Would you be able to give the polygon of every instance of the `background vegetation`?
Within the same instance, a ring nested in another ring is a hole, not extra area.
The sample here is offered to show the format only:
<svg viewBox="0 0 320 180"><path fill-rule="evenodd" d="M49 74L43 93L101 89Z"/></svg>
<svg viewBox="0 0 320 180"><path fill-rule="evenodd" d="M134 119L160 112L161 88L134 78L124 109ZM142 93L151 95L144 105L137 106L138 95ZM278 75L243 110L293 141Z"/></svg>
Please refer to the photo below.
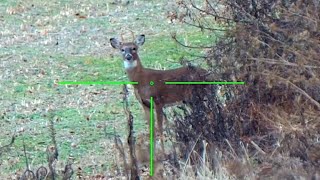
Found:
<svg viewBox="0 0 320 180"><path fill-rule="evenodd" d="M132 40L131 31L137 34L146 34L147 40L140 52L144 65L151 68L164 69L179 67L187 61L208 68L216 80L229 81L246 81L246 86L217 87L217 94L212 94L209 102L205 104L195 101L177 109L169 109L167 113L171 123L172 130L167 132L168 137L167 148L172 155L168 160L160 162L161 169L155 178L164 179L178 178L203 179L251 179L262 178L288 179L319 178L320 92L320 55L319 3L312 1L295 0L291 1L269 0L257 1L226 1L222 0L208 1L183 0L175 1L104 1L100 0L80 1L42 1L38 0L20 1L5 0L0 2L0 71L0 131L0 176L5 179L24 177L32 171L40 176L44 171L42 166L59 178L70 178L104 179L125 177L126 171L118 153L120 148L115 147L114 135L126 143L127 131L126 127L127 119L123 107L121 86L59 86L56 82L64 80L88 80L93 81L126 80L119 55L109 45L109 38L124 34L125 39ZM146 132L141 109L132 94L129 98L129 106L134 118L134 129L138 136L137 143L141 146L140 133ZM141 170L142 177L148 173Z"/></svg>
<svg viewBox="0 0 320 180"><path fill-rule="evenodd" d="M219 24L219 28L225 30L225 35L213 46L204 43L202 47L211 46L205 57L215 78L222 80L242 80L246 81L246 86L234 86L222 87L220 93L224 94L226 101L214 100L213 105L199 106L201 110L194 108L198 112L182 118L176 116L177 134L177 140L181 142L180 148L190 152L188 157L199 167L203 167L203 152L207 152L207 159L208 163L204 170L210 169L217 173L223 166L237 179L319 179L320 146L319 142L320 112L320 82L319 55L320 51L319 3L314 1L302 1L298 0L288 1L267 0L257 1L205 1L202 6L195 1L190 1L178 1L179 11L177 17L181 21L205 31L216 32L217 28L212 21ZM180 130L189 126L193 126L193 131ZM202 115L202 111L206 111L206 116ZM208 171L200 171L200 175Z"/></svg>

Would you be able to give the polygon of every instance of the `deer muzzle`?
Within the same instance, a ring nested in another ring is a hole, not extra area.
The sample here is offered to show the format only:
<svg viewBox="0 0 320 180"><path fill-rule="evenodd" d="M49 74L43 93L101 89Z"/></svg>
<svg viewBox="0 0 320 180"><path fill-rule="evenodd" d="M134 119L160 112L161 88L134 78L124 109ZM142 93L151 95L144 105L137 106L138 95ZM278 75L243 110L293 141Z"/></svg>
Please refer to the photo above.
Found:
<svg viewBox="0 0 320 180"><path fill-rule="evenodd" d="M128 53L128 54L125 55L125 59L129 61L131 61L133 57L132 55Z"/></svg>

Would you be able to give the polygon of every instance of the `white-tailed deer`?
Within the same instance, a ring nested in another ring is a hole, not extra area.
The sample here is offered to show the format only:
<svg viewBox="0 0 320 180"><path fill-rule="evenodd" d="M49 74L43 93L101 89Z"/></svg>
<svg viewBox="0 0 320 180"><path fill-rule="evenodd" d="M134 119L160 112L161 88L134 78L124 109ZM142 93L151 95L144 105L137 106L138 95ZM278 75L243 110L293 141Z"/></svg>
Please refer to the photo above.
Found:
<svg viewBox="0 0 320 180"><path fill-rule="evenodd" d="M162 137L164 116L163 109L165 106L172 105L178 102L186 101L192 99L194 90L199 88L203 89L207 86L201 85L166 85L165 81L206 81L206 77L208 73L206 70L196 67L182 67L177 69L165 70L157 70L145 68L143 66L138 55L138 50L139 46L143 45L145 41L145 35L139 35L134 42L122 42L115 38L111 38L110 41L112 47L120 50L123 58L124 67L130 80L138 82L138 85L133 85L136 97L142 105L145 112L145 117L149 125L150 101L150 97L153 97L154 101L158 129L155 130L160 134L161 140L161 146L164 153L164 146ZM153 85L149 84L152 80ZM205 95L199 95L204 97Z"/></svg>

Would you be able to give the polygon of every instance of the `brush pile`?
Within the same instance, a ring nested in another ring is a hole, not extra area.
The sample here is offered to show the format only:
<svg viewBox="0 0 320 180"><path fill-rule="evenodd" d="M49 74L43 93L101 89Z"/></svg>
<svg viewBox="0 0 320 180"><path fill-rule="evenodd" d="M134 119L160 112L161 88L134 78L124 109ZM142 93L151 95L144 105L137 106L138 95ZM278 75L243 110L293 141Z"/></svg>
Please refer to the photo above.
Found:
<svg viewBox="0 0 320 180"><path fill-rule="evenodd" d="M260 178L272 176L276 178L297 177L317 178L320 174L320 65L320 1L311 0L307 1L303 0L234 0L230 1L220 0L208 0L200 2L193 0L181 0L177 2L176 20L197 27L203 31L220 34L218 42L203 45L207 53L205 59L217 81L245 81L245 85L231 86L221 86L214 97L209 98L209 102L192 102L197 105L190 105L192 110L185 108L186 115L182 116L176 115L174 120L176 129L175 134L178 146L183 155L192 159L203 159L203 153L212 158L209 164L212 170L216 170L218 165L222 164L237 178L251 177ZM216 156L217 152L222 152L222 157ZM201 161L192 161L195 165Z"/></svg>

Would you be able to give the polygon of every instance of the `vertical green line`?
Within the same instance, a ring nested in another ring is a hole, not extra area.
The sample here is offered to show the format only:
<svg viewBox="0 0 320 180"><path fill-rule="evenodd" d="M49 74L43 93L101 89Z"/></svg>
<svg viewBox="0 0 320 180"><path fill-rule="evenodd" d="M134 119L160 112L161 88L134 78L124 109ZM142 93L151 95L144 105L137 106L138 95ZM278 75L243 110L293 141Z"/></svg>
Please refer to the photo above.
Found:
<svg viewBox="0 0 320 180"><path fill-rule="evenodd" d="M154 132L154 122L153 115L154 117L153 110L153 97L150 97L150 176L153 176L154 170L153 172L154 164L154 160L153 162L154 156L154 134L153 136Z"/></svg>

